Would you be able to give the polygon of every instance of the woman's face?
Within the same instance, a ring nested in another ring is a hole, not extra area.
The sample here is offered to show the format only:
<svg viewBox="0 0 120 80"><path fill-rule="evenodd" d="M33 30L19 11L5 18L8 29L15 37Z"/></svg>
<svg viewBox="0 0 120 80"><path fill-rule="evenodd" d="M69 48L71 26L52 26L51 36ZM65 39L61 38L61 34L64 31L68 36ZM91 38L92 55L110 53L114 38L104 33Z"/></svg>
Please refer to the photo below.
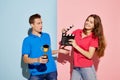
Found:
<svg viewBox="0 0 120 80"><path fill-rule="evenodd" d="M94 27L94 18L92 17L87 17L89 18L85 21L84 28L87 30L91 30L91 32Z"/></svg>

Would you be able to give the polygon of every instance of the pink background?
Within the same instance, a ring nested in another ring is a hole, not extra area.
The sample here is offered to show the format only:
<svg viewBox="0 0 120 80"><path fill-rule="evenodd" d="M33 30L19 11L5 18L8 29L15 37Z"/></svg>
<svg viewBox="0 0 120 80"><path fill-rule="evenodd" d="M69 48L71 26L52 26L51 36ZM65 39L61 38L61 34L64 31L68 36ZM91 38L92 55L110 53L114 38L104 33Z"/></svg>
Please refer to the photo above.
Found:
<svg viewBox="0 0 120 80"><path fill-rule="evenodd" d="M92 14L93 13L98 14L101 18L103 24L105 36L107 43L107 47L105 51L105 55L102 59L101 57L98 67L97 74L98 80L120 80L120 46L120 38L119 34L120 30L120 0L58 0L57 3L58 7L57 10L58 19L57 17L58 24L57 22L58 30L58 35L57 33L58 38L58 42L60 41L61 37L61 30L64 26L65 28L69 27L72 24L74 24L75 27L70 31L73 31L74 29L81 28L82 30L84 22L88 15ZM70 72L71 62L72 60L71 55L58 55L58 63L57 61L58 69L58 80L70 80Z"/></svg>

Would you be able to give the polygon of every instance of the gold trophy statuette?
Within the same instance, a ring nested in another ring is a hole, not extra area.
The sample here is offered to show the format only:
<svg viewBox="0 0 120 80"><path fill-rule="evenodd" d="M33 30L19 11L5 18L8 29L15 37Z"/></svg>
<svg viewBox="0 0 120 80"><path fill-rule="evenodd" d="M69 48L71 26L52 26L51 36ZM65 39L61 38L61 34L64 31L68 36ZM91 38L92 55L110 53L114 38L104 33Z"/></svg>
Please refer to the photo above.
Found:
<svg viewBox="0 0 120 80"><path fill-rule="evenodd" d="M43 45L43 53L44 51L43 57L44 55L43 59L48 59L48 55L45 53L48 52L49 48L49 45Z"/></svg>

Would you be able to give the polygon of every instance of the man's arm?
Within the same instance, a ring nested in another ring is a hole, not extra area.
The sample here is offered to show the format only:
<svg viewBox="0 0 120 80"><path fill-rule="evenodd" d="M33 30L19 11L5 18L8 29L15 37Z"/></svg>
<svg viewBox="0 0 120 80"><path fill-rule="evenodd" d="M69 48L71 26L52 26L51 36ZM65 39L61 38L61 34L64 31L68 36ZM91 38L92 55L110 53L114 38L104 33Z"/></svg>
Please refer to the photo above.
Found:
<svg viewBox="0 0 120 80"><path fill-rule="evenodd" d="M70 53L69 52L69 50L65 49L60 49L56 50L53 50L52 53L53 54L61 53L66 54Z"/></svg>
<svg viewBox="0 0 120 80"><path fill-rule="evenodd" d="M42 56L38 58L29 58L27 54L26 53L23 57L23 61L26 63L31 64L36 62L43 63L47 63L48 61L48 59L44 59L43 60L44 56Z"/></svg>

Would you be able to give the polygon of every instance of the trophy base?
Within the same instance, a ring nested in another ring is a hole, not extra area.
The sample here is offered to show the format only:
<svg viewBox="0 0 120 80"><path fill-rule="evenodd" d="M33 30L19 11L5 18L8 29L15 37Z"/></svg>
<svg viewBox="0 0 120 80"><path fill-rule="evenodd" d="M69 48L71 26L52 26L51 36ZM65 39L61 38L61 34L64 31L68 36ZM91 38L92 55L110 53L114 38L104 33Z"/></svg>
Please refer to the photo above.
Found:
<svg viewBox="0 0 120 80"><path fill-rule="evenodd" d="M48 59L48 55L46 54L44 54L42 59Z"/></svg>

